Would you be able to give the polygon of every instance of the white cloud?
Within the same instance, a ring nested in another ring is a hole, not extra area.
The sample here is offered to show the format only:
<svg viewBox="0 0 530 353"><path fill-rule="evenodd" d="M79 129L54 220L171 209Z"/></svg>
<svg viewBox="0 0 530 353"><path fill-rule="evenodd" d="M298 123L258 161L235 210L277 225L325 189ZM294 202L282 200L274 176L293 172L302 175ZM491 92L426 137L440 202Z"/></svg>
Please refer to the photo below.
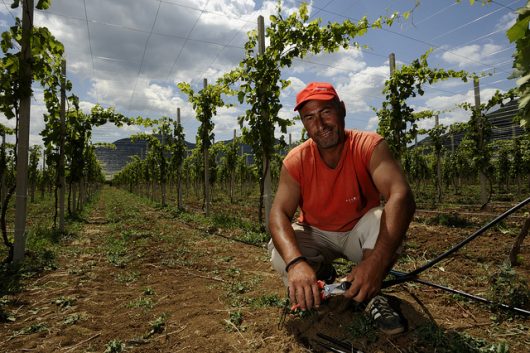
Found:
<svg viewBox="0 0 530 353"><path fill-rule="evenodd" d="M340 51L335 53L321 53L310 59L311 61L322 64L318 69L320 75L331 77L344 75L347 73L358 72L365 68L366 64L363 59L363 55L361 50L354 48L348 48L350 49Z"/></svg>
<svg viewBox="0 0 530 353"><path fill-rule="evenodd" d="M316 55L309 55L302 59L295 60L295 64L291 70L294 73L299 74L306 73L311 73L330 78L334 78L334 81L338 81L349 74L361 71L366 67L366 63L363 57L362 51L355 48L348 48L350 49L340 51L333 53L327 53L323 52Z"/></svg>
<svg viewBox="0 0 530 353"><path fill-rule="evenodd" d="M510 12L501 17L501 18L498 22L495 27L495 30L506 31L511 27L512 27L517 17L518 16L514 13Z"/></svg>
<svg viewBox="0 0 530 353"><path fill-rule="evenodd" d="M450 64L455 64L462 68L467 66L471 66L479 64L486 64L491 62L491 58L493 54L502 49L502 46L495 44L486 44L482 46L475 44L454 49L444 52L441 57L443 60Z"/></svg>
<svg viewBox="0 0 530 353"><path fill-rule="evenodd" d="M470 112L458 107L458 105L466 102L474 105L474 90L470 90L462 94L457 94L450 96L440 96L431 98L424 101L422 105L414 106L414 110L418 112L426 110L440 111L439 118L439 123L448 126L454 123L461 122L465 122L469 120L471 112ZM496 90L494 89L485 89L481 91L481 102L486 103L494 94ZM429 129L433 127L435 123L435 119L433 118L421 120L418 124L419 128Z"/></svg>
<svg viewBox="0 0 530 353"><path fill-rule="evenodd" d="M465 102L474 104L474 90L470 90L465 93L461 94L457 94L450 96L439 96L431 98L425 101L425 105L428 109L436 111L450 110L455 108L457 105ZM497 90L489 88L488 89L484 89L480 91L481 98L481 102L484 103L488 101L492 97Z"/></svg>
<svg viewBox="0 0 530 353"><path fill-rule="evenodd" d="M255 6L255 1L251 0L212 0L207 2L207 6L206 9L210 11L225 13L229 16L235 17L250 16L254 12Z"/></svg>
<svg viewBox="0 0 530 353"><path fill-rule="evenodd" d="M388 78L389 72L389 68L386 66L379 66L377 67L367 67L359 72L348 75L348 82L342 84L338 84L336 87L340 97L345 103L347 112L351 113L371 111L368 101L384 97L381 92L384 86L384 82Z"/></svg>
<svg viewBox="0 0 530 353"><path fill-rule="evenodd" d="M8 120L3 113L0 113L0 124L4 124L3 125L8 127L9 128L14 129L16 124L14 118Z"/></svg>
<svg viewBox="0 0 530 353"><path fill-rule="evenodd" d="M157 118L163 115L175 116L177 107L181 108L185 131L194 135L198 122L193 118L194 113L185 96L174 85L179 82L189 82L196 88L202 85L203 77L210 83L239 64L244 54L243 47L247 39L246 31L256 29L258 14L264 17L266 27L270 24L269 16L277 11L277 0L266 0L257 5L255 0L167 0L162 2L141 0L95 0L88 2L81 0L54 0L50 11L37 11L35 24L49 28L56 38L65 45L68 76L75 76L74 90L80 97L82 110L88 113L97 102L105 107L113 106L119 112L129 116L140 115L150 118ZM216 134L223 135L229 133L237 126L237 114L233 111L226 111L216 116ZM354 61L360 54L353 52L337 55L337 64L351 67L359 64ZM100 138L107 140L117 137L119 130L111 126L97 129L94 135L102 134ZM299 8L298 1L284 1L281 6L286 15ZM303 82L294 80L290 93L303 87ZM82 82L83 90L76 89L75 82Z"/></svg>
<svg viewBox="0 0 530 353"><path fill-rule="evenodd" d="M83 113L88 114L89 114L91 110L95 105L94 103L86 101L80 101L79 104L80 109Z"/></svg>
<svg viewBox="0 0 530 353"><path fill-rule="evenodd" d="M41 133L45 126L43 114L47 112L46 108L43 102L43 95L42 91L35 90L33 97L31 101L30 116L30 132L29 141L30 145L43 145ZM7 119L4 114L0 114L0 123L10 128L15 129L16 123L15 118ZM6 141L11 143L15 143L15 139L14 136L6 136Z"/></svg>
<svg viewBox="0 0 530 353"><path fill-rule="evenodd" d="M436 88L443 89L453 89L467 86L468 88L471 84L469 82L465 82L460 79L456 78L452 79L450 79L438 82L431 86Z"/></svg>
<svg viewBox="0 0 530 353"><path fill-rule="evenodd" d="M378 116L373 116L371 117L370 117L366 126L366 130L373 131L378 127L378 123L379 119Z"/></svg>
<svg viewBox="0 0 530 353"><path fill-rule="evenodd" d="M283 101L285 107L291 107L291 109L294 109L295 101L296 94L303 89L307 85L304 81L297 77L293 76L289 76L287 79L292 83L288 87L281 92L281 97L285 99Z"/></svg>
<svg viewBox="0 0 530 353"><path fill-rule="evenodd" d="M212 119L214 126L214 133L217 141L231 139L233 136L233 130L235 129L238 135L241 135L239 125L237 120L238 116L244 114L243 108L242 110L240 106L234 106L236 107L222 108L218 109L216 115Z"/></svg>

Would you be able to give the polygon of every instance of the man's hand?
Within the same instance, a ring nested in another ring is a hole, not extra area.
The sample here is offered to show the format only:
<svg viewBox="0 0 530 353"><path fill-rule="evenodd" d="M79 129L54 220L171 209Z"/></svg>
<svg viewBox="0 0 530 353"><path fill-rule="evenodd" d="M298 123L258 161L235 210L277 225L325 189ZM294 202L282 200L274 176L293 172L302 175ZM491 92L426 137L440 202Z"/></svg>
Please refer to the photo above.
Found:
<svg viewBox="0 0 530 353"><path fill-rule="evenodd" d="M301 310L308 310L314 307L318 308L320 304L320 289L318 288L316 276L315 272L307 262L301 261L290 267L288 273L289 291L289 295L291 303L299 305Z"/></svg>
<svg viewBox="0 0 530 353"><path fill-rule="evenodd" d="M348 281L352 282L350 289L344 294L347 298L351 298L357 302L362 302L370 299L380 291L383 280L385 276L385 270L377 260L370 257L360 262L358 266L354 267L347 277Z"/></svg>

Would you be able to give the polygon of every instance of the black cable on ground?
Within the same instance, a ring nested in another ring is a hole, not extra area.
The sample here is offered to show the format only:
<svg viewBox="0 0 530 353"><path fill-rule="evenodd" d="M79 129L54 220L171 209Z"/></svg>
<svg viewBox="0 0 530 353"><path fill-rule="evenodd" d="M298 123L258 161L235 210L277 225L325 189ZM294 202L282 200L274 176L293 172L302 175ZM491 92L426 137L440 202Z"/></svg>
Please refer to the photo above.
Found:
<svg viewBox="0 0 530 353"><path fill-rule="evenodd" d="M389 272L396 277L395 279L384 281L381 288L386 288L394 285L411 281L437 288L442 290L461 295L470 299L488 304L497 306L504 309L511 310L524 315L530 315L530 311L521 308L515 307L500 303L496 303L481 297L477 296L458 290L436 284L417 278L417 275L426 270L455 252L490 228L495 225L508 216L526 205L530 202L530 198L527 198L518 204L497 217L452 248L420 267L408 273L393 270Z"/></svg>
<svg viewBox="0 0 530 353"><path fill-rule="evenodd" d="M399 276L395 279L389 280L383 282L382 288L386 288L397 284L406 282L415 279L417 275L426 270L460 249L467 244L504 219L516 211L520 209L529 203L530 203L530 197L529 197L497 217L452 248L438 256L432 260L412 271Z"/></svg>
<svg viewBox="0 0 530 353"><path fill-rule="evenodd" d="M427 281L417 278L411 279L411 281L426 285L449 292L455 294L461 295L467 298L487 304L496 306L519 313L519 314L530 315L530 311L522 308L515 307L500 303L496 303L487 299L474 295L468 293L460 290L454 289ZM391 271L392 274L399 276L404 274L403 272L395 271Z"/></svg>

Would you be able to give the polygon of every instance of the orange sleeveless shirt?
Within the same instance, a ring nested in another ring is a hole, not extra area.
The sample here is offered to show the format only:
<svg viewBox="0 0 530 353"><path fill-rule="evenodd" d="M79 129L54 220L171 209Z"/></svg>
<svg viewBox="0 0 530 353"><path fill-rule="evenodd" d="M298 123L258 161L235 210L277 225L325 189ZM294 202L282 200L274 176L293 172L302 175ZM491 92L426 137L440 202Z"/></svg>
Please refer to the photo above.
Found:
<svg viewBox="0 0 530 353"><path fill-rule="evenodd" d="M383 139L379 134L369 132L346 130L345 135L346 140L339 162L334 170L330 168L322 161L317 146L311 138L288 153L283 162L284 166L292 177L299 183L301 195L299 205L301 210L298 221L327 231L343 232L351 230L362 216L372 208L380 205L380 194L373 182L369 172L369 163L374 149Z"/></svg>

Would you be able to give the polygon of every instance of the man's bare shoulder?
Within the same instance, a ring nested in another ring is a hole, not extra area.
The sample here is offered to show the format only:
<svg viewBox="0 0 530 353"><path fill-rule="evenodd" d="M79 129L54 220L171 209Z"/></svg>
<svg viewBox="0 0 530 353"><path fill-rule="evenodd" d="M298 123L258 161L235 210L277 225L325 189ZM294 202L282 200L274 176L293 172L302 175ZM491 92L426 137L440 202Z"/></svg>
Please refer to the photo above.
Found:
<svg viewBox="0 0 530 353"><path fill-rule="evenodd" d="M348 129L347 128L346 133L346 134L352 141L356 141L370 139L377 139L375 140L383 139L383 137L377 133L373 131L369 131L353 129L352 130Z"/></svg>

